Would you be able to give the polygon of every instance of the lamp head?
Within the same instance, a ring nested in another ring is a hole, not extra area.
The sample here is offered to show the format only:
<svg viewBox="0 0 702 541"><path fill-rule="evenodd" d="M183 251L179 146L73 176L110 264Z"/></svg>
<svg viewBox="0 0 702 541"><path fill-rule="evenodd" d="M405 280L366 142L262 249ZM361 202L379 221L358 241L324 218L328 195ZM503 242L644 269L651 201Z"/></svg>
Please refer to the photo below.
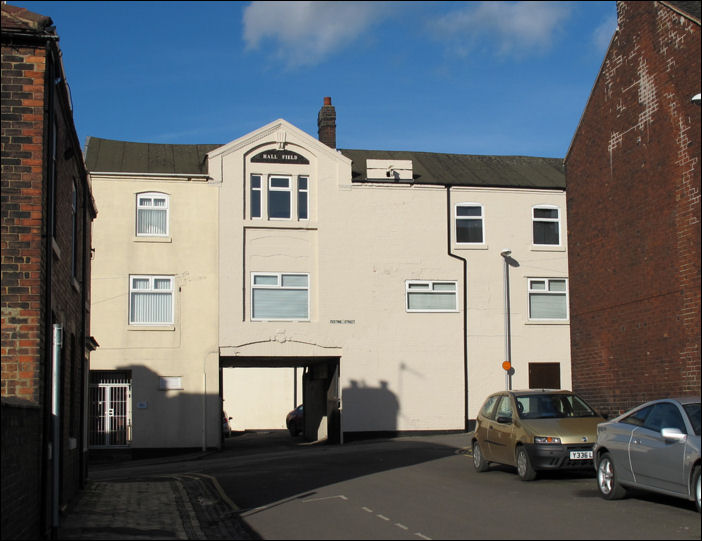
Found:
<svg viewBox="0 0 702 541"><path fill-rule="evenodd" d="M511 250L509 249L505 249L501 251L500 254L502 257L506 258L511 256Z"/></svg>

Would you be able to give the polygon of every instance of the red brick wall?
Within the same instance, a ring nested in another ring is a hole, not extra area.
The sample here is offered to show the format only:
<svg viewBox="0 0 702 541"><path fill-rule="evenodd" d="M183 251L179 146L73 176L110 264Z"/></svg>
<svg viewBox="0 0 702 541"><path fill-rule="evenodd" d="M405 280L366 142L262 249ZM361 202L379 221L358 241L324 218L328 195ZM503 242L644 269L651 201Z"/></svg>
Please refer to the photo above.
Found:
<svg viewBox="0 0 702 541"><path fill-rule="evenodd" d="M29 47L15 48L2 46L2 172L1 176L2 218L1 254L2 266L2 396L23 398L35 402L40 402L40 360L42 356L42 317L41 308L44 294L42 270L42 222L44 194L43 177L44 153L44 76L46 57L44 47Z"/></svg>
<svg viewBox="0 0 702 541"><path fill-rule="evenodd" d="M2 342L3 455L2 520L3 536L33 538L42 537L50 523L50 500L41 498L51 489L50 463L45 460L50 432L47 420L51 407L47 386L51 385L50 321L63 326L60 381L61 401L60 431L61 459L60 505L67 505L79 489L86 473L82 439L83 393L87 367L84 345L89 332L88 307L90 282L89 268L91 224L94 214L83 161L59 64L55 60L58 50L51 44L48 57L44 40L37 46L10 44L3 35L2 56L2 232L1 244ZM55 124L57 133L55 189L56 225L54 235L50 226L51 176L47 162L51 147L51 127ZM73 228L73 185L76 189L76 232ZM51 299L47 305L47 283L51 284ZM46 477L42 479L42 468L48 468ZM26 507L18 512L19 501Z"/></svg>
<svg viewBox="0 0 702 541"><path fill-rule="evenodd" d="M700 91L700 25L658 2L618 2L619 28L608 52L566 160L573 388L596 406L618 412L650 399L700 392L700 107L689 100Z"/></svg>

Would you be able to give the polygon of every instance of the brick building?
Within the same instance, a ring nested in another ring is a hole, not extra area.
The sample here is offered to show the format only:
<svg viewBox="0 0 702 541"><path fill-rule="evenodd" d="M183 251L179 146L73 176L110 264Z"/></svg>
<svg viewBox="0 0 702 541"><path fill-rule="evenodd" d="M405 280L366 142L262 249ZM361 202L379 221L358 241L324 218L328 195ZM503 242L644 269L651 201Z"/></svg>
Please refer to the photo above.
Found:
<svg viewBox="0 0 702 541"><path fill-rule="evenodd" d="M85 399L90 350L96 345L89 335L90 250L91 226L96 212L72 116L70 97L63 69L57 34L50 18L2 3L2 222L1 259L2 331L2 538L46 538L58 524L58 510L68 504L83 482L86 474Z"/></svg>
<svg viewBox="0 0 702 541"><path fill-rule="evenodd" d="M700 393L700 2L623 2L617 2L618 25L566 157L570 291L573 388L597 407L607 407L614 413L655 397Z"/></svg>

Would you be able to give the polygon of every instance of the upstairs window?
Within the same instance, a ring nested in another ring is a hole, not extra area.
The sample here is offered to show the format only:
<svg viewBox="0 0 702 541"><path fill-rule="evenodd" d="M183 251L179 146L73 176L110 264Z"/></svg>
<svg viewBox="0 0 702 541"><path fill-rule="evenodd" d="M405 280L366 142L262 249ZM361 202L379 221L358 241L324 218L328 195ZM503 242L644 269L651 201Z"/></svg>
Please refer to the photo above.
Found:
<svg viewBox="0 0 702 541"><path fill-rule="evenodd" d="M529 299L529 320L568 320L567 280L562 278L550 279L528 279Z"/></svg>
<svg viewBox="0 0 702 541"><path fill-rule="evenodd" d="M252 285L251 316L252 320L309 320L309 274L280 273L252 273Z"/></svg>
<svg viewBox="0 0 702 541"><path fill-rule="evenodd" d="M172 276L130 276L129 323L133 325L168 325L173 324L173 290L174 280Z"/></svg>
<svg viewBox="0 0 702 541"><path fill-rule="evenodd" d="M269 219L290 219L292 215L292 200L291 177L272 176L269 178L268 193L268 215Z"/></svg>
<svg viewBox="0 0 702 541"><path fill-rule="evenodd" d="M168 236L169 232L169 196L162 193L145 193L137 195L137 236Z"/></svg>
<svg viewBox="0 0 702 541"><path fill-rule="evenodd" d="M426 281L410 280L406 282L406 310L409 312L450 312L457 311L457 282L433 281Z"/></svg>
<svg viewBox="0 0 702 541"><path fill-rule="evenodd" d="M304 176L300 176L298 179L298 193L297 204L298 220L307 220L308 218L309 197L308 196L308 177Z"/></svg>
<svg viewBox="0 0 702 541"><path fill-rule="evenodd" d="M249 219L286 220L309 220L309 200L310 180L308 175L297 176L273 175L268 176L256 173L249 176Z"/></svg>
<svg viewBox="0 0 702 541"><path fill-rule="evenodd" d="M250 189L251 209L251 218L261 218L262 214L261 209L262 196L261 198L261 175L251 175Z"/></svg>
<svg viewBox="0 0 702 541"><path fill-rule="evenodd" d="M456 242L463 244L484 244L484 218L482 205L470 203L463 203L456 206L455 210L456 230Z"/></svg>
<svg viewBox="0 0 702 541"><path fill-rule="evenodd" d="M541 206L532 208L533 230L533 245L541 245L560 246L560 212L558 207L548 206Z"/></svg>

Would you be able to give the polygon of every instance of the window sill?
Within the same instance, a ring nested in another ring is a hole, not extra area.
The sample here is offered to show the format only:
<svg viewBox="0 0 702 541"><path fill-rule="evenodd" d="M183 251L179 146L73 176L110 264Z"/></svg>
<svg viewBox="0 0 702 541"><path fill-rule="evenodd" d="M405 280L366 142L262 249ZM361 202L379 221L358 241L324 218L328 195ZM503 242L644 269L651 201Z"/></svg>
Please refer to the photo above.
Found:
<svg viewBox="0 0 702 541"><path fill-rule="evenodd" d="M528 320L524 323L527 325L569 325L571 321L567 320Z"/></svg>
<svg viewBox="0 0 702 541"><path fill-rule="evenodd" d="M133 242L146 243L172 243L172 237L169 236L165 237L141 236L133 236Z"/></svg>
<svg viewBox="0 0 702 541"><path fill-rule="evenodd" d="M175 325L138 325L130 324L127 328L128 331L175 331Z"/></svg>
<svg viewBox="0 0 702 541"><path fill-rule="evenodd" d="M309 323L312 321L309 319L276 319L270 318L272 319L249 319L248 321L252 323Z"/></svg>
<svg viewBox="0 0 702 541"><path fill-rule="evenodd" d="M454 249L459 250L488 250L489 246L486 244L472 244L458 243L454 243Z"/></svg>
<svg viewBox="0 0 702 541"><path fill-rule="evenodd" d="M531 245L531 251L552 252L565 252L566 248L564 246L560 246L552 245L554 246L544 245Z"/></svg>

